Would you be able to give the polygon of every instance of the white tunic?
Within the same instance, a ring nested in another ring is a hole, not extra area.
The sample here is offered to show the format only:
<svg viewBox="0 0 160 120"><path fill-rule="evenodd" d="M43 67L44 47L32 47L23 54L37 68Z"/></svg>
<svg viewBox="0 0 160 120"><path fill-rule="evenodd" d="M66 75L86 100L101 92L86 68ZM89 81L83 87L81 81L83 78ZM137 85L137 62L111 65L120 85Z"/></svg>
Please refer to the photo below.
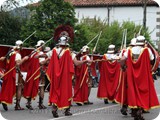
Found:
<svg viewBox="0 0 160 120"><path fill-rule="evenodd" d="M116 56L115 54L110 54L106 53L108 54L104 54L108 60L113 60L117 57Z"/></svg>
<svg viewBox="0 0 160 120"><path fill-rule="evenodd" d="M62 56L66 49L64 49L60 47L58 48L56 48L56 52L60 59L61 55ZM47 57L50 58L51 58L52 54L53 54L51 49L50 51L46 53ZM72 55L72 59L73 61L76 56L76 54L72 52L71 57Z"/></svg>
<svg viewBox="0 0 160 120"><path fill-rule="evenodd" d="M144 48L140 46L135 46L130 49L132 49L132 53L135 54L140 55ZM153 60L154 58L154 56L150 48L148 48L149 56L150 56L150 60ZM128 49L124 54L124 55L127 59L128 55Z"/></svg>
<svg viewBox="0 0 160 120"><path fill-rule="evenodd" d="M15 61L23 59L22 58L21 56L20 53L16 53L15 60Z"/></svg>
<svg viewBox="0 0 160 120"><path fill-rule="evenodd" d="M80 57L81 62L85 56L86 57L86 60L90 60L90 57L88 55L84 55L84 56Z"/></svg>

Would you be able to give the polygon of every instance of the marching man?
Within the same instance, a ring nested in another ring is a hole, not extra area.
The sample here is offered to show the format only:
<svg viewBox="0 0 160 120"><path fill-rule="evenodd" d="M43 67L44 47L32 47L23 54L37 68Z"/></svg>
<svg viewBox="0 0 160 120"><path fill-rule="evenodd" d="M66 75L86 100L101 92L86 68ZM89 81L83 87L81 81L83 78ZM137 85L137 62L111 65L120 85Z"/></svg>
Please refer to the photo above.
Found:
<svg viewBox="0 0 160 120"><path fill-rule="evenodd" d="M76 75L76 77L74 89L74 96L73 100L76 104L80 106L84 104L94 104L88 100L90 92L92 86L92 82L91 71L89 67L91 66L88 64L89 65L85 64L81 65L83 66L77 67L78 71ZM80 57L80 61L89 60L90 60L90 59L88 55L89 51L89 47L87 46L83 46L82 51L82 56Z"/></svg>
<svg viewBox="0 0 160 120"><path fill-rule="evenodd" d="M137 38L136 45L124 53L124 58L123 56L121 60L126 60L126 65L125 62L121 62L122 66L122 68L126 68L125 66L127 66L126 72L127 72L127 102L129 107L132 108L132 116L133 116L135 120L144 120L142 113L143 110L150 110L148 109L159 107L159 103L154 86L153 80L151 72L151 64L153 60L154 60L154 56L150 49L147 47L145 47L145 37L143 36L138 36ZM145 65L145 69L144 67Z"/></svg>
<svg viewBox="0 0 160 120"><path fill-rule="evenodd" d="M68 42L70 38L68 36L64 35L63 35L61 36L60 36L58 45L55 47L50 51L44 54L37 56L38 57L49 57L42 63L45 64L45 62L49 61L49 63L48 68L46 73L48 78L50 82L49 102L50 103L54 106L53 107L52 113L55 118L59 117L57 110L60 109L60 110L65 109L65 113L64 111L65 116L69 116L73 114L70 111L72 97L72 77L74 73L74 65L80 65L87 62L86 60L82 61L78 61L76 58L76 54L70 51Z"/></svg>
<svg viewBox="0 0 160 120"><path fill-rule="evenodd" d="M23 95L27 100L27 102L26 107L31 110L33 110L31 103L32 98L34 101L39 91L39 106L38 104L39 109L45 109L47 108L43 105L44 93L45 78L45 73L43 69L43 65L40 63L42 62L46 59L44 58L35 58L36 55L40 55L43 54L44 48L44 42L43 40L39 40L37 43L36 48L33 52L34 52L31 56L28 61L29 63L28 69L27 76L25 83Z"/></svg>
<svg viewBox="0 0 160 120"><path fill-rule="evenodd" d="M23 82L22 76L20 70L20 65L25 61L29 58L28 57L24 57L22 60L20 52L21 51L23 42L21 40L17 40L19 41L16 41L16 45L15 48L10 51L9 52L6 57L3 58L6 60L6 73L4 73L2 89L1 90L0 96L0 100L5 111L6 110L7 112L8 108L7 105L10 104L12 104L12 100L15 94L16 94L16 101L15 110L24 110L20 105L20 101L22 92Z"/></svg>
<svg viewBox="0 0 160 120"><path fill-rule="evenodd" d="M115 95L119 80L120 66L121 65L117 62L115 52L115 45L111 45L113 44L109 45L107 53L103 56L102 60L105 60L100 62L103 62L101 63L100 72L100 79L98 88L97 97L101 99L104 99L104 103L107 104L108 104L108 100L114 102Z"/></svg>

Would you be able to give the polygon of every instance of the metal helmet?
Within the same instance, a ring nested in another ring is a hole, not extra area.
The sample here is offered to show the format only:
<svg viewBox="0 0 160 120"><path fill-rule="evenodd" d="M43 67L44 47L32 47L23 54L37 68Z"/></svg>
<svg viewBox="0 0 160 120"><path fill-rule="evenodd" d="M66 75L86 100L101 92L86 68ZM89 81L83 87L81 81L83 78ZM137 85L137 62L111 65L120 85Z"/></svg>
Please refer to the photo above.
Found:
<svg viewBox="0 0 160 120"><path fill-rule="evenodd" d="M115 51L115 45L112 44L108 46L108 50L107 53L114 53Z"/></svg>
<svg viewBox="0 0 160 120"><path fill-rule="evenodd" d="M24 43L20 40L17 40L15 43L15 47L18 49L20 49L23 44Z"/></svg>
<svg viewBox="0 0 160 120"><path fill-rule="evenodd" d="M86 52L90 49L89 48L86 44L85 46L83 46L81 50L83 51L81 52Z"/></svg>
<svg viewBox="0 0 160 120"><path fill-rule="evenodd" d="M129 45L133 46L137 45L136 44L137 39L135 38L131 39L131 40Z"/></svg>
<svg viewBox="0 0 160 120"><path fill-rule="evenodd" d="M144 45L145 43L145 37L140 35L141 36L139 36L135 39L138 39L136 41L136 45Z"/></svg>
<svg viewBox="0 0 160 120"><path fill-rule="evenodd" d="M60 45L69 46L68 41L69 41L69 37L67 36L62 36L59 38L58 45Z"/></svg>
<svg viewBox="0 0 160 120"><path fill-rule="evenodd" d="M42 46L45 42L43 40L39 40L37 43L36 47Z"/></svg>

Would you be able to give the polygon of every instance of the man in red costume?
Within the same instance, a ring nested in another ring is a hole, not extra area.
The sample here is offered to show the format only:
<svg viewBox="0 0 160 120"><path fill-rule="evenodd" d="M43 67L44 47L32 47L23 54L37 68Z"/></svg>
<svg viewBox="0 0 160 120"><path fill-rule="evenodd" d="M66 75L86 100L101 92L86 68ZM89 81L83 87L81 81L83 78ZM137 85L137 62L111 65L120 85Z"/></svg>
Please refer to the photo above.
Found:
<svg viewBox="0 0 160 120"><path fill-rule="evenodd" d="M133 110L135 114L133 116L135 120L144 120L142 113L143 110L150 110L148 109L159 107L159 103L154 86L153 80L151 72L151 67L150 63L153 63L150 61L154 60L154 58L153 54L149 48L145 47L145 40L144 36L138 36L137 38L136 45L137 46L133 47L126 52L125 51L124 56L122 60L125 59L126 59L127 73L127 85L128 83L127 94L128 98L127 99L128 106ZM144 68L145 65L145 70Z"/></svg>
<svg viewBox="0 0 160 120"><path fill-rule="evenodd" d="M36 55L40 55L43 54L44 48L44 42L43 40L39 40L37 43L36 48L33 52L28 62L29 62L28 70L26 80L25 82L23 95L27 100L27 102L26 107L31 110L33 110L31 103L32 98L34 101L39 91L39 106L38 104L39 109L45 109L47 108L43 105L44 93L45 77L45 73L43 69L43 65L40 63L42 62L46 59L44 58L35 58Z"/></svg>
<svg viewBox="0 0 160 120"><path fill-rule="evenodd" d="M78 68L77 66L77 68L79 72L77 72L76 77L74 89L74 96L73 100L76 104L80 106L84 104L94 104L88 100L90 93L90 92L92 85L92 80L90 67L89 63L87 66L87 64L83 64L83 65ZM80 57L80 61L89 60L90 60L89 56L87 55L89 52L89 47L87 46L83 46L82 51L82 56Z"/></svg>
<svg viewBox="0 0 160 120"><path fill-rule="evenodd" d="M127 86L128 88L127 81L127 74L125 66L126 67L125 65L123 69L122 67L120 70L120 74L118 87L116 91L115 101L118 103L120 103L122 105L121 112L123 115L127 115L127 110L128 106L127 99ZM136 38L133 38L130 43L128 48L126 50L125 48L121 50L119 57L120 60L124 55L124 53L136 45Z"/></svg>
<svg viewBox="0 0 160 120"><path fill-rule="evenodd" d="M70 52L68 41L69 41L69 37L64 35L62 36L60 36L58 45L50 51L45 54L38 56L40 57L44 56L42 57L48 56L44 63L49 60L50 60L47 71L47 76L50 81L50 86L49 99L49 103L51 103L53 104L53 108L52 113L55 118L59 117L58 113L57 112L58 109L65 109L65 116L69 116L73 114L70 111L71 102L72 98L72 77L74 73L74 64L76 65L80 65L86 62L87 61L78 61L75 56L77 56L74 54Z"/></svg>
<svg viewBox="0 0 160 120"><path fill-rule="evenodd" d="M16 94L16 101L15 110L24 110L24 109L20 107L20 103L21 95L23 84L22 76L20 70L20 65L25 61L29 58L27 57L23 57L25 58L21 59L20 49L21 51L23 42L21 40L17 40L19 41L16 41L16 45L12 50L8 52L7 56L3 58L6 60L6 73L4 73L2 89L0 95L0 100L4 109L5 110L7 111L8 109L7 104L12 104L12 100L15 94Z"/></svg>
<svg viewBox="0 0 160 120"><path fill-rule="evenodd" d="M120 66L120 64L116 61L118 60L115 60L117 56L115 54L115 45L109 45L108 50L106 55L105 53L102 59L105 61L102 61L100 69L100 79L98 88L97 97L101 99L104 99L104 103L107 104L108 104L108 100L114 102L115 95L119 80Z"/></svg>

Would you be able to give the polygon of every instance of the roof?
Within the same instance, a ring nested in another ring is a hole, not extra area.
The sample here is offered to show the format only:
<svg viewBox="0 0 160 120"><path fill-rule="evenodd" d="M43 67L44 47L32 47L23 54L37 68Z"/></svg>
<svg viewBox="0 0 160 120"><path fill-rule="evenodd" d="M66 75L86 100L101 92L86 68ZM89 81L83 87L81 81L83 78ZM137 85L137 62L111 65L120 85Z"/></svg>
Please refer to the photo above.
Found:
<svg viewBox="0 0 160 120"><path fill-rule="evenodd" d="M68 2L72 4L73 6L78 7L93 7L108 6L141 6L143 5L143 1L142 3L143 0L65 0L63 1ZM159 6L156 2L152 0L148 0L147 5L148 6ZM40 2L35 3L31 4L33 6L39 6Z"/></svg>
<svg viewBox="0 0 160 120"><path fill-rule="evenodd" d="M72 4L76 7L83 7L87 6L87 7L91 6L89 7L94 6L134 6L143 5L143 1L142 3L143 0L63 0ZM158 5L155 1L151 0L148 0L147 5L152 5L150 6L154 5L152 6L158 6Z"/></svg>

